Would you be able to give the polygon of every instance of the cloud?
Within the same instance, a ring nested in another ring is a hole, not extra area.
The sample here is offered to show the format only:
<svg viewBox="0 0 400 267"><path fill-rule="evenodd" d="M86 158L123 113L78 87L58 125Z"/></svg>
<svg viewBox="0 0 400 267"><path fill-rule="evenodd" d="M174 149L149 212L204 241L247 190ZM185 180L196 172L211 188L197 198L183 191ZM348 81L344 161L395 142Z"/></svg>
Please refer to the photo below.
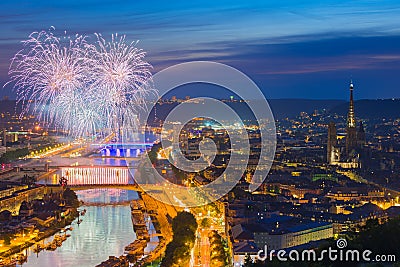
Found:
<svg viewBox="0 0 400 267"><path fill-rule="evenodd" d="M88 1L52 1L46 0L33 3L27 0L22 0L21 5L10 2L0 2L0 24L2 28L0 39L0 80L6 79L10 58L21 48L20 41L26 39L30 32L46 29L53 25L61 32L88 34L92 38L94 32L99 32L108 37L113 33L127 34L127 40L140 40L138 46L148 52L147 59L153 64L155 72L174 64L194 60L210 60L229 64L256 78L259 83L264 83L266 79L278 81L279 86L288 85L284 93L289 95L293 90L286 80L302 76L311 76L316 80L326 81L328 74L333 77L357 72L366 79L371 79L371 72L379 73L378 79L399 83L388 70L399 70L400 40L400 21L399 17L400 3L393 0L372 1L366 0L341 2L329 0L323 2L290 0L284 1L204 1L200 3L188 1L157 2L92 0Z"/></svg>

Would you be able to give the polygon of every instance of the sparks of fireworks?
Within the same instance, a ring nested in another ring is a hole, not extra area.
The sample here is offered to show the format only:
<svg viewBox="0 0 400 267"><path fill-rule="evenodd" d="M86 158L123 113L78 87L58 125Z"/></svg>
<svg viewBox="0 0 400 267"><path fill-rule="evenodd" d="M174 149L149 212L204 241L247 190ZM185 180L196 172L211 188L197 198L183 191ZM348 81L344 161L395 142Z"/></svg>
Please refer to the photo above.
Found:
<svg viewBox="0 0 400 267"><path fill-rule="evenodd" d="M100 34L96 34L97 42L91 44L87 42L87 37L78 35L72 36L56 37L51 30L32 33L27 40L23 42L24 48L16 54L12 60L9 73L18 95L18 101L24 103L24 112L33 111L38 114L39 119L51 125L62 128L74 137L81 137L98 133L102 134L119 133L136 130L138 126L137 110L145 106L144 97L151 92L155 92L152 86L151 65L144 61L145 52L135 47L137 42L127 43L124 36L112 35L111 41L107 42Z"/></svg>
<svg viewBox="0 0 400 267"><path fill-rule="evenodd" d="M62 94L66 92L74 91L78 88L82 88L88 81L87 73L90 66L89 62L91 61L84 53L85 38L81 36L75 36L75 38L59 38L53 35L52 32L41 31L32 33L27 40L23 42L24 48L17 53L12 60L9 73L12 81L17 92L18 100L24 104L24 112L28 112L30 108L39 115L39 119L52 123L56 114L45 112L47 106L56 105L55 100ZM56 108L52 110L59 112Z"/></svg>
<svg viewBox="0 0 400 267"><path fill-rule="evenodd" d="M144 60L145 55L144 51L136 47L137 42L126 43L125 36L112 35L111 40L107 42L100 34L96 34L97 40L96 45L91 45L89 50L97 64L91 69L94 82L91 84L90 89L93 95L98 96L101 101L98 101L98 107L103 118L108 118L106 124L108 129L115 133L118 133L137 130L138 122L136 115L139 109L145 105L144 100L148 94L154 92L152 85L151 65Z"/></svg>
<svg viewBox="0 0 400 267"><path fill-rule="evenodd" d="M49 113L54 115L55 126L59 126L73 137L79 137L90 136L100 132L102 128L102 120L96 109L93 108L90 101L90 97L86 93L79 90L74 91L68 91L58 95L54 102L55 104L49 106Z"/></svg>

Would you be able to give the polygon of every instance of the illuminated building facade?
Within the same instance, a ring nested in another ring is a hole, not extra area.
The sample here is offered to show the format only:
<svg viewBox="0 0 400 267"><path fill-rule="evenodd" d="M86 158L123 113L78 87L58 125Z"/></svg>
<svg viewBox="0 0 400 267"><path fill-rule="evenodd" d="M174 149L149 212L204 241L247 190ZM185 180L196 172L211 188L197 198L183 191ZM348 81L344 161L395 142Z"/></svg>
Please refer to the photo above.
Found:
<svg viewBox="0 0 400 267"><path fill-rule="evenodd" d="M353 97L354 86L352 82L350 84L350 96L349 107L347 117L345 147L343 151L337 141L338 137L336 129L336 126L334 122L330 122L328 126L327 151L327 162L332 165L337 165L343 168L360 168L361 166L359 156L359 151L365 144L365 132L364 127L362 122L359 123L359 127L357 130L357 122L355 116L354 95Z"/></svg>

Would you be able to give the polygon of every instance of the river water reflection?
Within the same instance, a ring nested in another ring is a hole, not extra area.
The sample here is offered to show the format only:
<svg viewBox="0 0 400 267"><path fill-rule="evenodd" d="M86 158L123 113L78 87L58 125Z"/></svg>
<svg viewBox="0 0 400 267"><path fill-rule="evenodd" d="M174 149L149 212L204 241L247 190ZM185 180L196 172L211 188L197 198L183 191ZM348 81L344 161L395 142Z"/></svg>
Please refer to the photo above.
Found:
<svg viewBox="0 0 400 267"><path fill-rule="evenodd" d="M117 189L91 189L76 192L80 200L84 201L85 205L81 206L80 210L87 209L86 215L80 218L84 220L78 226L74 220L71 235L62 245L54 251L41 251L37 256L32 250L28 250L28 261L22 265L25 267L31 266L72 267L80 266L78 267L95 266L105 260L111 255L118 256L122 255L124 251L124 247L135 240L136 236L133 230L129 205L129 201L133 199L137 199L138 195L136 191ZM52 237L44 241L45 243L50 242Z"/></svg>

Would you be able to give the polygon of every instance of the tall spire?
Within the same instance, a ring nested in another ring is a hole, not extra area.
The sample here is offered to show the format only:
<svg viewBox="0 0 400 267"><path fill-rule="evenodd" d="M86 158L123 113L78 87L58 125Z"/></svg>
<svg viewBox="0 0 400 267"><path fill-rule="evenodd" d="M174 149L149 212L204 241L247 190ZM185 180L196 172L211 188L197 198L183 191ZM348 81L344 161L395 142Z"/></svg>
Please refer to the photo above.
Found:
<svg viewBox="0 0 400 267"><path fill-rule="evenodd" d="M346 138L346 152L347 156L350 156L350 154L355 147L356 149L357 143L357 136L356 123L354 111L354 107L353 90L354 89L352 81L351 80L350 87L350 101L348 115L347 119Z"/></svg>
<svg viewBox="0 0 400 267"><path fill-rule="evenodd" d="M350 128L355 128L356 126L355 116L354 112L354 108L353 91L354 88L353 83L351 79L350 86L350 101L348 114L347 123L347 127Z"/></svg>

